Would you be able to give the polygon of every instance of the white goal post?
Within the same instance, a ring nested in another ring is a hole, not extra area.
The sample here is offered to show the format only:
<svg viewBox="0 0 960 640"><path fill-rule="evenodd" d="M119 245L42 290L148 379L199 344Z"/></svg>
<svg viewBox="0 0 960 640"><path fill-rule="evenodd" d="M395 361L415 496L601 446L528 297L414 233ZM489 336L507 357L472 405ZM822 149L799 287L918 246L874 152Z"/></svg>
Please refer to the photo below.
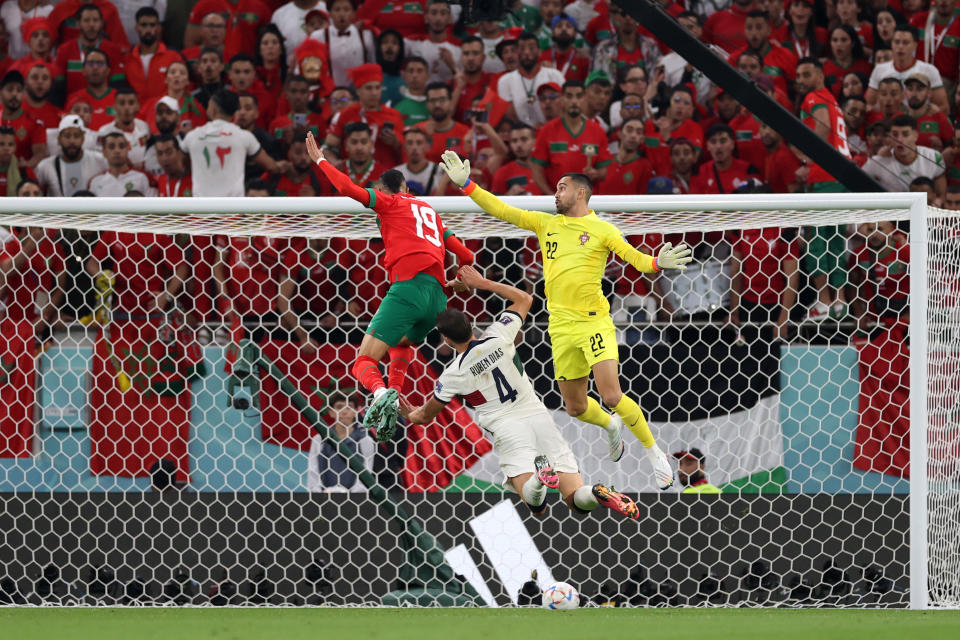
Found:
<svg viewBox="0 0 960 640"><path fill-rule="evenodd" d="M880 505L876 513L892 526L898 516L907 524L902 549L885 548L875 561L864 561L849 548L850 542L836 542L837 537L858 535L858 526L878 539L864 539L864 557L874 558L867 547L871 544L887 545L891 531L871 531L866 520L870 506L861 504L899 485L882 480L851 490L845 483L846 457L830 458L832 467L827 472L836 489L811 490L818 481L816 448L824 442L832 448L837 438L847 434L852 442L853 433L835 425L832 414L805 418L823 423L823 433L805 434L801 431L792 435L797 442L807 442L806 448L793 453L780 450L777 464L789 478L791 467L807 475L799 483L803 497L786 496L782 514L773 496L766 516L757 516L764 526L779 513L784 523L796 521L793 529L809 528L811 540L775 539L777 535L787 536L780 527L772 535L774 539L757 541L752 538L762 527L751 528L748 517L738 518L732 508L723 512L728 520L738 519L739 533L730 533L729 543L717 543L718 551L697 547L696 534L688 533L691 545L662 556L655 547L675 524L683 534L684 523L692 515L675 515L677 509L697 509L712 496L701 496L693 507L686 496L649 495L649 505L642 509L641 520L648 516L647 530L660 535L648 546L630 551L629 558L610 547L596 550L582 549L568 551L542 548L547 532L574 532L569 539L579 544L599 543L603 538L591 520L576 521L554 504L550 518L570 521L562 524L543 524L527 517L519 508L504 519L492 524L488 520L501 513L503 501L513 499L496 493L489 504L464 500L449 507L419 500L406 503L424 523L425 532L435 537L449 564L474 588L488 605L516 603L517 583L524 580L510 572L503 559L511 553L489 531L515 525L530 532L529 543L536 561L521 563L527 576L531 567L544 569L558 579L595 585L597 591L606 580L625 583L635 579L631 563L647 567L652 575L674 576L674 565L686 563L688 556L706 567L711 577L714 566L731 566L730 574L716 578L729 591L750 591L745 586L752 578L747 568L735 576L732 568L765 557L762 550L780 545L783 550L766 560L793 568L791 553L809 554L821 532L814 523L807 523L803 505L809 504L809 510L826 513L841 509L837 526L827 526L827 546L835 543L861 571L863 565L896 566L905 557L902 590L910 593L903 598L877 596L875 600L850 596L870 580L867 567L857 578L844 577L850 585L844 598L819 601L808 594L804 600L805 570L814 568L825 576L829 569L804 562L797 570L801 583L788 585L786 577L778 583L779 595L769 595L769 599L742 600L764 606L778 606L772 603L799 602L798 607L826 601L838 606L907 606L916 609L960 606L960 563L955 552L960 538L960 462L954 458L960 454L960 425L955 408L952 413L945 408L954 392L960 390L960 297L955 285L960 279L960 249L951 243L960 243L960 213L928 207L923 193L892 193L884 194L768 194L708 196L593 196L589 205L603 217L617 225L625 235L731 232L746 229L822 227L855 228L862 223L897 222L909 235L909 468L909 494L904 500L904 514L894 506ZM103 198L4 198L0 200L0 228L44 227L50 229L71 229L202 236L248 237L365 240L379 236L375 215L355 202L344 198L225 198L221 199ZM60 469L70 462L56 460L64 452L46 448L52 441L26 461L5 462L0 451L0 502L8 510L14 504L20 511L0 517L0 523L16 527L25 540L32 534L31 526L46 532L47 510L56 510L56 505L31 506L31 496L59 492L104 490L95 482L76 488L59 484L52 473L31 475L28 465L51 464ZM291 566L308 563L312 554L307 540L337 540L330 557L340 557L344 577L342 583L331 577L333 589L347 589L347 578L369 581L369 593L359 586L341 599L331 598L333 604L353 604L375 601L386 584L393 584L397 576L377 573L377 563L398 569L395 560L379 558L353 559L346 538L355 534L351 531L303 533L304 548L289 550L296 558L277 568L266 567L266 580L273 583L272 597L281 604L305 602L280 596L282 580L291 580ZM659 422L670 436L669 446L684 444L715 447L708 451L708 475L715 470L724 480L731 501L737 499L738 478L759 469L747 469L742 473L727 472L717 467L725 460L741 460L760 445L720 436L703 436L703 441L695 440L717 416L707 416L690 407L689 419L650 419L656 436ZM462 239L484 242L493 239L518 241L530 234L483 213L473 201L465 197L435 197L423 199L443 216L444 223ZM573 446L586 479L604 480L602 474L619 474L615 478L650 475L642 455L630 459L633 468L613 467L602 458L604 452L592 450L590 426L576 426L571 420L560 425L567 439L584 439L582 444ZM364 498L324 496L319 506L297 501L287 506L285 496L277 496L278 510L268 511L273 505L264 506L264 514L284 518L290 509L336 521L343 527L351 528L350 514L359 519ZM193 487L202 503L217 503L219 492L240 491L269 494L269 470L257 468L265 459L249 462L259 480L241 479L233 486L207 486L199 475ZM835 364L832 355L813 349L794 355L798 362L806 358L822 358L823 368L800 371L795 375L824 376L823 385L842 367L856 367L856 363ZM17 544L9 537L0 543L0 568L27 566L26 544ZM496 475L496 460L489 454L463 473L493 492L489 486ZM546 333L541 331L529 339L541 341L531 346L530 357L543 367L539 390L551 388L548 376ZM554 211L554 198L544 196L506 197L504 201L524 209ZM619 541L629 540L636 527L604 514L602 531ZM622 305L614 304L615 318L621 333L632 330L641 334L646 325ZM439 521L432 513L466 514L465 523L454 531L430 531ZM796 420L786 407L788 390L782 391L778 406L771 405L769 421ZM610 556L622 561L615 570L595 577L590 562ZM103 556L134 575L137 562L109 548ZM215 563L225 567L225 575L235 576L247 561L241 549L227 561ZM692 587L691 604L701 595L704 601L732 604L734 596L720 602L701 582ZM192 547L189 551L168 552L184 562L187 557L198 563L212 550ZM655 604L674 603L661 584L657 596L631 601ZM860 524L844 522L842 508L863 509ZM375 527L358 526L356 536L370 545ZM649 315L650 326L660 327L665 332L674 328L675 319L657 322ZM849 507L834 505L837 494L853 493ZM168 575L177 576L178 565L166 568L169 573L150 577L162 584ZM741 543L758 548L757 558L736 550ZM375 533L397 537L397 532L389 522ZM52 338L56 345L68 343L62 328ZM512 257L509 266L528 270L519 257ZM664 518L672 523L662 531L653 518ZM564 416L554 397L551 408L561 421ZM106 491L129 491L134 485L119 484ZM215 582L213 569L207 566L199 573ZM231 429L234 425L217 423L209 426L211 430ZM245 603L260 604L274 602L267 596L262 603L252 596ZM646 365L642 362L630 371L639 376ZM826 594L830 589L814 586L807 590ZM645 493L647 484L626 485ZM755 459L769 458L769 451L758 451ZM39 488L29 484L41 476L45 479ZM78 596L70 602L99 603ZM723 519L711 510L704 519ZM801 391L799 403L812 403ZM58 557L56 547L43 557ZM231 460L221 459L220 466L231 467ZM71 449L70 457L82 456L83 452ZM673 577L683 591L684 578ZM34 602L26 594L27 588L21 588L25 601ZM820 382L812 378L807 385L815 388ZM121 510L114 505L113 517L119 518ZM392 546L387 555L401 553ZM12 580L30 581L18 574ZM676 341L682 341L682 330L678 330ZM636 577L642 593L644 581ZM640 449L628 433L633 448ZM183 517L194 518L193 509ZM68 544L58 539L53 546ZM953 397L953 406L960 402L960 398ZM847 383L855 383L855 372ZM222 456L231 455L225 446ZM747 536L738 543L736 535ZM715 535L722 536L722 524ZM662 348L651 342L650 349ZM257 563L265 562L255 553ZM230 578L239 585L241 578ZM776 339L757 337L757 341ZM843 419L855 420L852 414ZM93 528L85 533L95 535Z"/></svg>

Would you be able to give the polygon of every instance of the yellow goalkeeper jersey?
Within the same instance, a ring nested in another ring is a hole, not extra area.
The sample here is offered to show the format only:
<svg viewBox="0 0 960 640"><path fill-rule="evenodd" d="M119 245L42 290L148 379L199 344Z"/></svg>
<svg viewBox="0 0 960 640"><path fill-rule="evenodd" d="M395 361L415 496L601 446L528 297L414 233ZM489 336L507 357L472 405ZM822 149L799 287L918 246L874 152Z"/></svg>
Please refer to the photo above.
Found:
<svg viewBox="0 0 960 640"><path fill-rule="evenodd" d="M528 211L513 207L471 182L464 191L487 212L498 218L535 233L539 239L542 256L548 310L552 320L584 320L609 315L609 304L602 291L601 282L611 251L642 272L657 272L655 257L643 253L628 244L617 226L599 219L593 210L585 217L570 217L565 215Z"/></svg>

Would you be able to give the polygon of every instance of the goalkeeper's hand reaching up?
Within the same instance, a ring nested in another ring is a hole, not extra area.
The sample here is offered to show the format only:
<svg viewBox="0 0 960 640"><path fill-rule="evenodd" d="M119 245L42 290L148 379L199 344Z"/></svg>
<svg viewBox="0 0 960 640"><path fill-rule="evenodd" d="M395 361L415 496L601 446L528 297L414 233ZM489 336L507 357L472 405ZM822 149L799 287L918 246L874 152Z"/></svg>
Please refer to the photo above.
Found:
<svg viewBox="0 0 960 640"><path fill-rule="evenodd" d="M682 243L674 247L668 242L661 247L656 258L656 265L659 270L668 269L677 269L683 271L692 260L691 251L686 245Z"/></svg>
<svg viewBox="0 0 960 640"><path fill-rule="evenodd" d="M444 170L453 183L462 188L469 181L470 173L470 160L462 161L457 153L451 150L446 150L442 155L442 160L439 164L440 168Z"/></svg>

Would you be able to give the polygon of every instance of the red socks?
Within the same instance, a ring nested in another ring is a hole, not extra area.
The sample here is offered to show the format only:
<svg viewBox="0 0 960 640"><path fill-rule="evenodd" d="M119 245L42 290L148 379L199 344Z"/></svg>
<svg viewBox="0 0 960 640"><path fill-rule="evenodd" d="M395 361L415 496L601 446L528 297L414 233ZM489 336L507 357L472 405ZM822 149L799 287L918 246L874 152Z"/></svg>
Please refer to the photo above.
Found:
<svg viewBox="0 0 960 640"><path fill-rule="evenodd" d="M414 348L409 346L403 347L391 347L388 351L390 361L388 367L388 387L396 390L402 393L402 389L410 363L414 356Z"/></svg>
<svg viewBox="0 0 960 640"><path fill-rule="evenodd" d="M372 393L378 389L385 387L384 382L376 361L372 358L368 356L359 356L353 365L352 372L354 376L366 390Z"/></svg>

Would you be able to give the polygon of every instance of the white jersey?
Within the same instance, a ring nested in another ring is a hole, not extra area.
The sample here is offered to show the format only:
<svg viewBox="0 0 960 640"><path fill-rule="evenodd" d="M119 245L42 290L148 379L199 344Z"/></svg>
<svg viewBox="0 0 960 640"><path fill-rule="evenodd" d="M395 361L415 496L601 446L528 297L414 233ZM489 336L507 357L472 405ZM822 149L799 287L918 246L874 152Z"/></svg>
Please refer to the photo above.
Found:
<svg viewBox="0 0 960 640"><path fill-rule="evenodd" d="M99 152L89 150L85 150L80 160L71 163L65 162L59 154L46 157L36 166L36 173L40 186L45 190L47 197L72 197L77 191L86 190L91 178L97 174L107 169L107 162Z"/></svg>
<svg viewBox="0 0 960 640"><path fill-rule="evenodd" d="M97 130L96 134L99 140L102 140L107 134L115 132L122 133L127 140L130 146L128 154L128 158L131 164L136 165L142 165L144 161L146 146L151 136L150 127L145 121L135 118L133 124L133 131L129 132L119 128L115 122L108 123Z"/></svg>
<svg viewBox="0 0 960 640"><path fill-rule="evenodd" d="M313 6L306 8L300 8L293 2L289 2L276 9L271 18L271 22L277 26L283 36L287 53L293 60L293 52L307 37L307 27L305 23L306 14L315 9L327 12L326 2L319 0Z"/></svg>
<svg viewBox="0 0 960 640"><path fill-rule="evenodd" d="M90 178L88 189L97 197L122 197L131 191L137 191L147 198L157 196L157 190L151 183L150 179L146 173L140 170L132 168L116 176L107 170Z"/></svg>
<svg viewBox="0 0 960 640"><path fill-rule="evenodd" d="M901 70L897 68L892 60L887 62L876 65L871 74L868 83L868 88L876 90L882 80L892 77L899 79L902 83L909 77L916 73L921 73L925 75L930 82L930 89L937 89L944 87L942 78L937 68L931 64L918 60L908 68Z"/></svg>
<svg viewBox="0 0 960 640"><path fill-rule="evenodd" d="M456 68L460 66L461 49L458 45L448 42L435 43L425 36L424 39L407 41L407 56L415 55L424 58L428 64L431 82L452 82L454 71L441 58L441 50L446 50L450 52Z"/></svg>
<svg viewBox="0 0 960 640"><path fill-rule="evenodd" d="M944 174L946 170L944 161L941 153L929 147L916 146L917 156L911 164L902 164L894 155L886 156L876 155L869 159L863 167L863 171L872 177L890 192L909 192L911 182L919 177L925 177L933 180Z"/></svg>
<svg viewBox="0 0 960 640"><path fill-rule="evenodd" d="M498 428L502 428L509 422L516 423L518 418L549 413L536 394L530 380L514 361L516 353L514 342L522 324L520 316L513 311L504 311L479 339L472 341L468 349L447 366L438 379L434 394L439 401L448 403L456 396L460 396L477 411L478 424L496 437Z"/></svg>
<svg viewBox="0 0 960 640"><path fill-rule="evenodd" d="M193 193L195 197L242 197L245 193L244 186L245 170L248 157L256 155L262 147L253 134L230 122L217 119L191 131L183 138L181 149L190 156L193 180Z"/></svg>
<svg viewBox="0 0 960 640"><path fill-rule="evenodd" d="M331 23L327 28L314 31L310 34L310 38L328 44L330 69L334 82L337 86L352 85L349 75L349 70L365 63L375 61L375 39L372 32L366 29L362 30L357 25L350 25L343 32L339 32Z"/></svg>
<svg viewBox="0 0 960 640"><path fill-rule="evenodd" d="M520 75L519 69L512 71L501 76L498 82L497 89L499 96L513 104L519 121L536 127L544 124L546 120L536 99L537 89L541 86L552 82L561 86L566 82L563 74L557 69L541 66L534 78L526 78Z"/></svg>

